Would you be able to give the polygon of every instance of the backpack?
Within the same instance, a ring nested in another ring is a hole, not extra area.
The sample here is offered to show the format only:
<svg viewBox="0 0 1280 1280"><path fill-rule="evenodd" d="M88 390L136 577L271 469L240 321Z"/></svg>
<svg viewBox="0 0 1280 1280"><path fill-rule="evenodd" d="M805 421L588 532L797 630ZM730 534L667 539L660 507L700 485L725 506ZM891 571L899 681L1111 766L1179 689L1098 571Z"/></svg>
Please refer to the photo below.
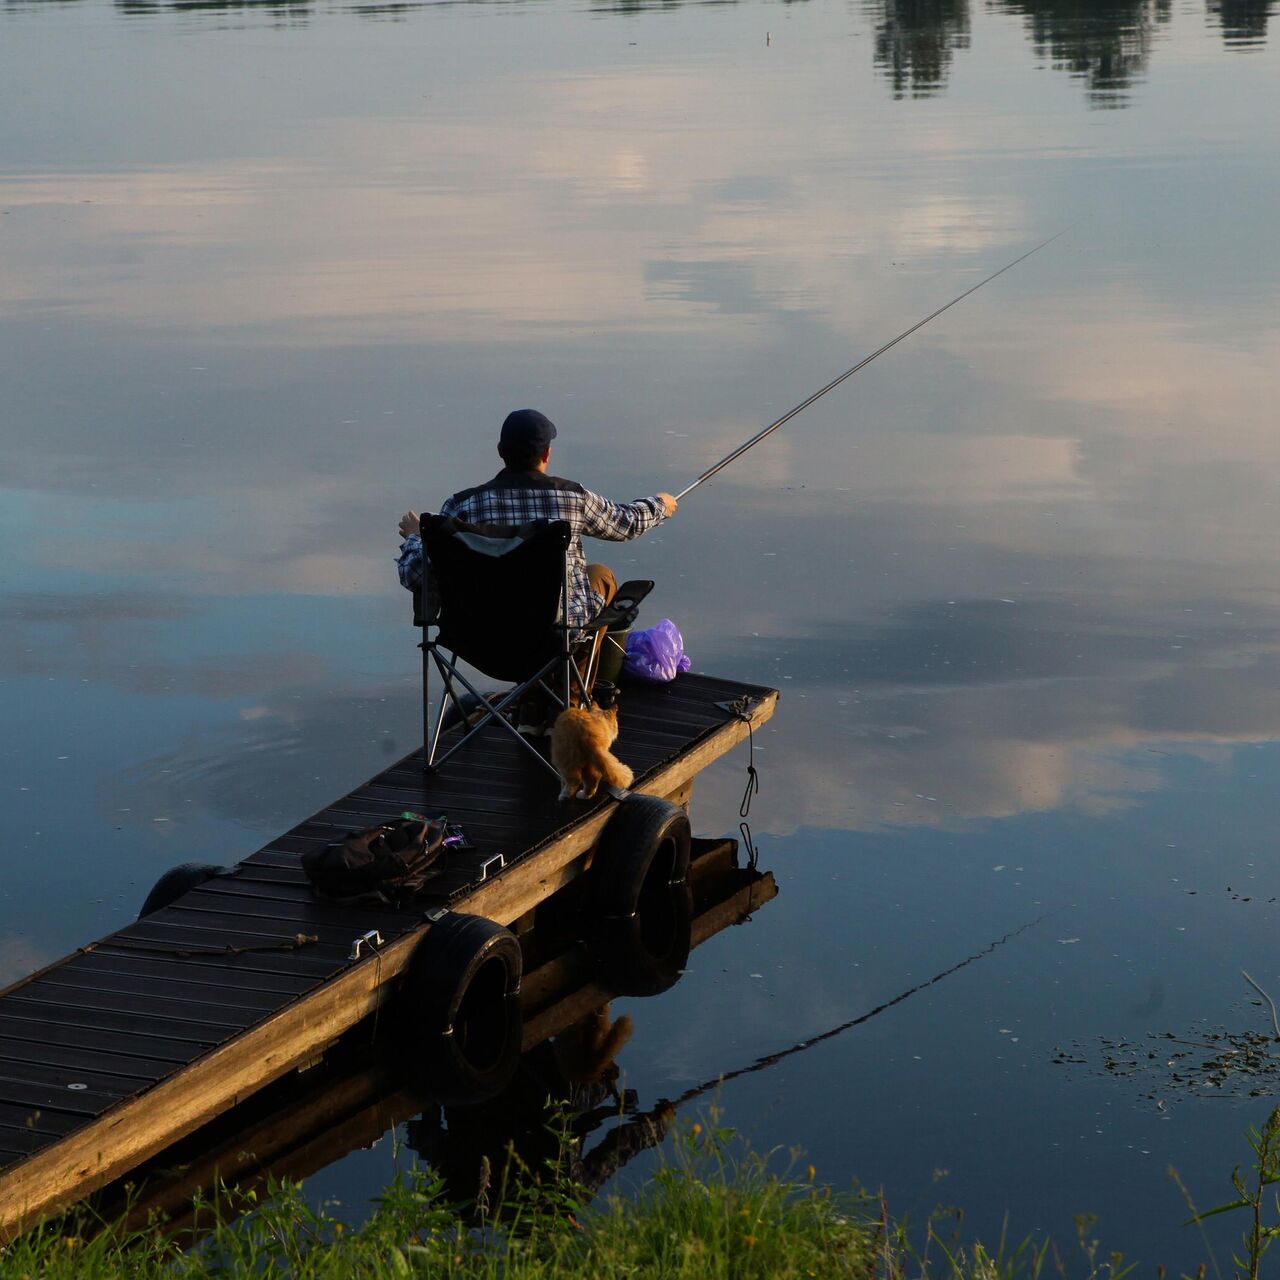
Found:
<svg viewBox="0 0 1280 1280"><path fill-rule="evenodd" d="M321 849L303 853L301 862L315 892L326 897L358 902L387 902L403 891L412 892L419 887L427 871L443 851L450 829L444 817L427 821L415 814L406 816L350 835Z"/></svg>

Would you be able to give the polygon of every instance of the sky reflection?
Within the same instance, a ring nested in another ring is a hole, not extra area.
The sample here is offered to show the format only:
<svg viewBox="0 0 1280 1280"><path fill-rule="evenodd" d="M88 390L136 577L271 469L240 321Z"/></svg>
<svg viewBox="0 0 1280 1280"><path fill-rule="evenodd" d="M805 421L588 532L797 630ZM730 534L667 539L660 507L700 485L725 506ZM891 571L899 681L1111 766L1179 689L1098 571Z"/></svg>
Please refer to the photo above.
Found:
<svg viewBox="0 0 1280 1280"><path fill-rule="evenodd" d="M946 964L1052 904L1070 919L966 980L944 1027L929 1001L906 1025L965 1057L974 1090L1009 1079L1018 1107L963 1096L956 1072L921 1077L889 1030L794 1070L810 1099L845 1070L921 1128L908 1152L889 1127L855 1156L824 1112L744 1091L768 1141L823 1145L835 1179L882 1158L887 1176L928 1187L930 1144L963 1148L974 1111L1014 1126L1043 1120L1064 1145L1102 1094L1043 1074L1055 1040L1149 1008L1188 1022L1226 1001L1237 963L1276 983L1264 920L1172 883L1268 875L1280 699L1277 319L1280 117L1272 0L1196 5L877 0L873 5L585 5L203 6L81 3L0 9L0 373L5 389L0 526L9 572L0 595L0 697L16 848L0 928L0 979L119 925L171 862L238 857L413 745L418 654L392 568L395 518L492 473L497 423L515 404L536 404L560 424L555 468L619 497L677 487L864 354L1055 230L1070 233L894 350L690 498L672 524L609 556L616 569L659 581L646 617L676 619L699 669L779 684L785 701L759 744L765 787L751 820L784 874L767 933L720 939L714 968L646 1011L659 1030L631 1066L652 1093L804 1034L905 987L904 972ZM709 831L735 824L743 760L708 772L694 814ZM1062 1161L1064 1186L1099 1186L1094 1150L1011 1153ZM947 1194L963 1203L1034 1182L1020 1166L994 1186L972 1169ZM766 1003L752 983L775 962L800 998ZM1204 1142L1142 1116L1147 1151ZM1022 1050L997 1041L1010 1006L1024 1019ZM902 1056L890 1081L875 1075L877 1054Z"/></svg>
<svg viewBox="0 0 1280 1280"><path fill-rule="evenodd" d="M315 102L276 121L270 143L233 154L226 131L194 136L181 163L88 162L86 141L55 113L43 125L65 162L41 163L38 137L0 182L8 254L0 355L13 395L3 449L17 527L32 531L6 611L5 664L14 674L83 677L141 697L265 698L227 722L244 740L315 714L299 741L317 742L333 719L318 691L355 673L322 651L261 652L252 623L264 600L347 599L383 626L399 616L389 573L391 512L438 499L492 469L492 426L515 401L538 402L565 426L558 462L605 491L674 487L857 355L953 295L1078 208L1086 217L1069 235L913 339L697 495L673 527L620 558L660 577L660 609L679 618L706 664L784 675L806 694L793 731L811 741L775 826L953 822L1077 804L1093 812L1159 784L1153 749L1197 751L1275 734L1268 686L1273 640L1276 441L1263 425L1275 387L1274 261L1217 234L1188 270L1182 250L1214 214L1205 168L1231 178L1249 158L1257 191L1275 179L1274 121L1260 123L1243 98L1203 93L1192 119L1158 81L1112 130L1084 140L1082 106L1060 100L1033 120L1006 112L1003 91L958 90L955 112L923 116L892 104L875 83L834 74L849 51L828 41L830 18L789 9L778 41L752 43L732 64L709 54L721 16L690 11L682 34L646 25L640 52L566 12L512 10L566 37L535 70L510 46L455 69L476 21L442 9L419 16L440 44L442 79L415 93L392 74L333 114L322 41L306 66ZM1240 79L1164 7L1133 4L1077 33L1091 48L1145 22L1168 28L1166 66ZM976 59L995 57L965 6L869 12L876 50L914 23ZM989 37L1016 11L1048 48L1070 19L1051 6L1009 5L980 19ZM99 536L41 524L30 494L80 499ZM395 640L375 644L378 699L408 680ZM231 816L244 799L214 750L209 804ZM1080 197L1085 165L1119 203ZM143 76L116 111L138 107L154 88ZM191 67L195 94L219 64L207 57ZM109 41L136 38L84 7ZM1206 139L1236 137L1232 155L1207 156ZM1158 212L1167 237L1142 237ZM1108 54L1110 84L1129 73Z"/></svg>

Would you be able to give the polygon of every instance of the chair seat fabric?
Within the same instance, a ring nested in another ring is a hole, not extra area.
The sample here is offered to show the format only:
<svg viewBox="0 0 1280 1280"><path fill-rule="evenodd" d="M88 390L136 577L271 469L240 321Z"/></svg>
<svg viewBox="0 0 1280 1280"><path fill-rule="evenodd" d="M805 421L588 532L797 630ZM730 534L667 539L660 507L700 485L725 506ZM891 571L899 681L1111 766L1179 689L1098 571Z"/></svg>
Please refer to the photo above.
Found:
<svg viewBox="0 0 1280 1280"><path fill-rule="evenodd" d="M567 521L542 521L516 526L472 524L452 517L424 515L421 520L423 546L429 565L432 593L439 607L437 643L491 678L520 682L535 674L560 650L562 643L560 621L566 550L572 531Z"/></svg>

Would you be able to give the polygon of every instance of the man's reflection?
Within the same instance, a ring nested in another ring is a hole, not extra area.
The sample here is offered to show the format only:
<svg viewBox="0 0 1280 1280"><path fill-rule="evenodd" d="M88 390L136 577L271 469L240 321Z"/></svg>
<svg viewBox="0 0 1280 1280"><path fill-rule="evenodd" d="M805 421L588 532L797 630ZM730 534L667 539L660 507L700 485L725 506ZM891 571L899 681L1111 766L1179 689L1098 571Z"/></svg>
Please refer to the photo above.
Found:
<svg viewBox="0 0 1280 1280"><path fill-rule="evenodd" d="M407 1143L444 1178L450 1197L472 1203L516 1174L593 1194L636 1154L660 1143L675 1117L675 1107L664 1099L648 1112L640 1112L634 1090L618 1091L620 1069L615 1058L633 1034L632 1021L626 1014L613 1021L608 1003L524 1054L515 1081L498 1097L478 1106L435 1106L407 1125ZM593 1147L587 1148L590 1137L612 1120L618 1120Z"/></svg>

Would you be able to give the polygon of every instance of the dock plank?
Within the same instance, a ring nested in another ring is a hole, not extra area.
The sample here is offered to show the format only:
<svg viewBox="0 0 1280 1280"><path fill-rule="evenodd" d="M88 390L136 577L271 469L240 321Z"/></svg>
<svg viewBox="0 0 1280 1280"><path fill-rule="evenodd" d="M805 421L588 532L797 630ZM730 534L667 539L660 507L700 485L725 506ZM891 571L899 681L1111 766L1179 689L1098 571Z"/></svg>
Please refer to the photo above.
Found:
<svg viewBox="0 0 1280 1280"><path fill-rule="evenodd" d="M167 943L152 944L147 939L131 938L122 943L106 940L96 945L92 954L104 962L138 964L146 963L173 964L176 970L213 970L227 974L230 981L237 975L261 977L267 981L288 978L315 984L330 976L340 962L311 956L304 952L264 951L234 954L189 954ZM138 969L125 971L144 972Z"/></svg>
<svg viewBox="0 0 1280 1280"><path fill-rule="evenodd" d="M6 1002L0 1020L72 1027L87 1030L114 1031L127 1035L137 1031L162 1039L201 1045L214 1044L257 1020L252 1011L227 1010L198 1010L203 1016L197 1019L179 1016L176 1012L160 1012L156 1002L140 994L136 1009L125 1012L105 1007L96 1001L92 1003L68 1004L35 997L15 996Z"/></svg>
<svg viewBox="0 0 1280 1280"><path fill-rule="evenodd" d="M24 988L24 992L32 993L44 1002L67 1005L82 1005L89 1003L100 1008L127 1011L151 1008L161 1011L171 1009L189 1015L194 1009L215 1011L224 1008L240 1015L254 1015L278 1007L282 1001L279 993L228 989L212 984L182 984L156 978L141 988L136 978L85 973L69 967Z"/></svg>
<svg viewBox="0 0 1280 1280"><path fill-rule="evenodd" d="M173 1063L134 1054L97 1050L91 1057L74 1040L71 1046L62 1046L46 1041L30 1042L0 1035L0 1066L10 1075L23 1071L40 1072L35 1078L57 1080L66 1074L67 1082L88 1082L98 1076L124 1082L138 1081L150 1084L168 1074L173 1068ZM101 1082L97 1087L106 1088Z"/></svg>
<svg viewBox="0 0 1280 1280"><path fill-rule="evenodd" d="M111 1075L84 1070L83 1066L58 1068L45 1063L24 1058L20 1062L0 1058L0 1094L13 1101L28 1101L20 1093L9 1094L11 1085L35 1087L53 1092L68 1091L74 1099L79 1090L70 1090L71 1085L81 1086L96 1099L109 1098L115 1100L132 1095L150 1084L153 1078Z"/></svg>
<svg viewBox="0 0 1280 1280"><path fill-rule="evenodd" d="M226 923L238 929L258 926L266 921L302 933L314 933L321 929L338 930L349 940L362 930L352 930L352 920L371 928L397 931L414 927L420 920L421 912L399 912L375 905L348 906L325 901L309 893L302 897L276 897L265 900L251 895L238 895L201 889L190 892L172 908L172 919L208 927L205 922Z"/></svg>
<svg viewBox="0 0 1280 1280"><path fill-rule="evenodd" d="M119 1100L119 1094L102 1092L94 1089L71 1090L65 1085L59 1086L46 1082L32 1082L0 1072L0 1089L8 1102L33 1108L38 1111L85 1117L96 1116ZM76 1080L77 1084L88 1083Z"/></svg>
<svg viewBox="0 0 1280 1280"><path fill-rule="evenodd" d="M52 981L80 982L93 986L98 978L135 987L139 982L218 987L229 992L243 992L247 995L280 1002L309 990L321 979L303 976L292 972L275 973L261 968L249 969L215 958L208 960L177 960L172 957L94 949L46 976ZM236 957L237 963L254 957Z"/></svg>
<svg viewBox="0 0 1280 1280"><path fill-rule="evenodd" d="M97 1062L99 1054L110 1053L128 1057L139 1055L173 1066L187 1064L208 1045L134 1032L123 1033L72 1025L65 1025L42 1019L33 1020L0 1015L0 1038L12 1041L29 1041L40 1046L59 1046L78 1050L81 1061Z"/></svg>
<svg viewBox="0 0 1280 1280"><path fill-rule="evenodd" d="M315 940L294 947L290 946L299 931L286 926L274 927L269 920L256 927L242 920L222 919L209 915L195 919L171 906L137 923L116 937L117 945L137 943L139 948L155 955L170 952L180 955L229 952L234 948L258 949L257 954L288 951L302 961L312 960L330 966L339 965L349 949L352 933L351 927L318 925L308 928L304 935Z"/></svg>
<svg viewBox="0 0 1280 1280"><path fill-rule="evenodd" d="M0 1103L0 1126L9 1138L15 1133L32 1133L55 1137L61 1137L84 1124L84 1117L24 1106L14 1103Z"/></svg>

